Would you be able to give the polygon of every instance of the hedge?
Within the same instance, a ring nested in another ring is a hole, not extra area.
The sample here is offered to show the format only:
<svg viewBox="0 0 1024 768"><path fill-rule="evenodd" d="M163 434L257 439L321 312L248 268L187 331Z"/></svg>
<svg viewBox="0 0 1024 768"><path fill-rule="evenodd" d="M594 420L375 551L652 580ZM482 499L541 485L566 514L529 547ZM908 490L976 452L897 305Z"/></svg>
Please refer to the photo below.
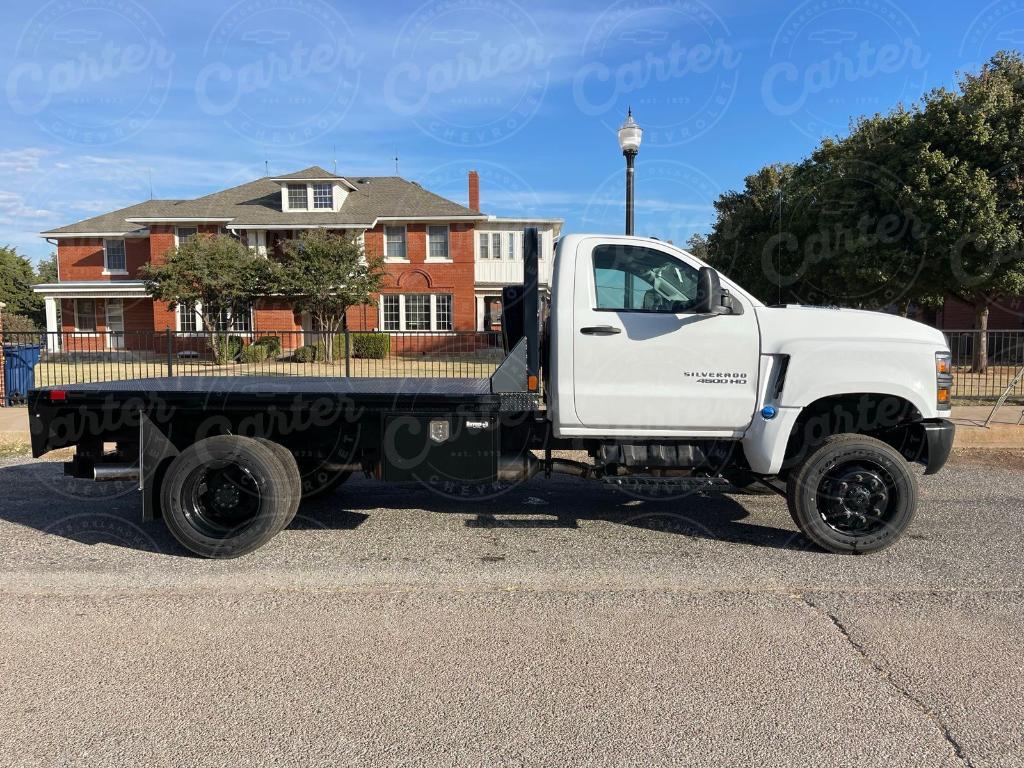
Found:
<svg viewBox="0 0 1024 768"><path fill-rule="evenodd" d="M317 348L311 345L305 345L295 349L293 353L293 358L296 363L311 363L317 361Z"/></svg>
<svg viewBox="0 0 1024 768"><path fill-rule="evenodd" d="M350 343L353 356L359 358L382 359L387 358L390 353L390 335L385 333L352 333Z"/></svg>
<svg viewBox="0 0 1024 768"><path fill-rule="evenodd" d="M260 363L266 361L268 357L268 346L261 344L255 343L243 348L241 355L241 362L246 363Z"/></svg>
<svg viewBox="0 0 1024 768"><path fill-rule="evenodd" d="M267 351L266 358L276 358L282 353L282 344L280 336L264 336L254 342L254 346L257 345L265 347Z"/></svg>

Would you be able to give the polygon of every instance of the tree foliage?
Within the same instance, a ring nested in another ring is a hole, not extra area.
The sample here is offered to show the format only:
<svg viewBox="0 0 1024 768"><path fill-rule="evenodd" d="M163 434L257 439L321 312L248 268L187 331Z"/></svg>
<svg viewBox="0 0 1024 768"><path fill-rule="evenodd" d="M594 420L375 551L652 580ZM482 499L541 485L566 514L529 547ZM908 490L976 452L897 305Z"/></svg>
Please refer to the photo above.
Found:
<svg viewBox="0 0 1024 768"><path fill-rule="evenodd" d="M846 137L824 140L806 160L794 165L770 165L746 178L743 190L725 193L716 203L717 220L708 240L709 257L765 301L790 301L876 308L936 305L951 294L975 305L979 328L984 328L989 306L1004 296L1024 293L1024 64L1019 54L1003 52L993 57L978 73L961 76L957 89L936 89L917 104L857 120Z"/></svg>
<svg viewBox="0 0 1024 768"><path fill-rule="evenodd" d="M0 246L0 301L7 305L5 313L24 315L37 323L43 322L43 300L32 292L31 286L39 281L31 261L17 253L15 248Z"/></svg>
<svg viewBox="0 0 1024 768"><path fill-rule="evenodd" d="M273 285L271 268L267 259L254 254L238 240L227 235L201 234L168 251L163 263L145 265L140 272L149 295L155 299L167 302L172 309L182 306L196 309L210 335L211 346L219 361L229 346L230 319L249 311L256 298L272 293Z"/></svg>
<svg viewBox="0 0 1024 768"><path fill-rule="evenodd" d="M323 229L310 229L302 232L299 237L285 242L283 257L274 270L278 291L291 297L296 308L308 312L319 330L329 334L338 332L342 327L346 311L352 306L375 305L373 295L379 291L385 272L382 259L367 257L355 236ZM328 358L333 356L333 344L326 344Z"/></svg>

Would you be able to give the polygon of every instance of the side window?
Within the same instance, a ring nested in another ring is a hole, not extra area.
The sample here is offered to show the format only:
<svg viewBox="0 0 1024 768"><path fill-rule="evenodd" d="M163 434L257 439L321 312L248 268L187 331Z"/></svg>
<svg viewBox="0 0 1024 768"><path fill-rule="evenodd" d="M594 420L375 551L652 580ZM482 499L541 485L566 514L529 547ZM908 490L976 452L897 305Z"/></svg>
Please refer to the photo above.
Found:
<svg viewBox="0 0 1024 768"><path fill-rule="evenodd" d="M690 311L696 300L698 270L660 251L642 246L605 244L594 248L593 261L597 301L596 309L605 310L683 313Z"/></svg>

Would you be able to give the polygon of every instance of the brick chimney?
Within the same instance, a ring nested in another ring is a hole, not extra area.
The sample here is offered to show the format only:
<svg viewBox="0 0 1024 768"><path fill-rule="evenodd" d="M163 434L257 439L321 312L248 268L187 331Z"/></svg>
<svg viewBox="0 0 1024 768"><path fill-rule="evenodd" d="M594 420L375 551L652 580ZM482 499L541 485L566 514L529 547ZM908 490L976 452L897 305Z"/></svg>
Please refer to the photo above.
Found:
<svg viewBox="0 0 1024 768"><path fill-rule="evenodd" d="M477 170L471 170L468 174L468 207L475 212L480 212L480 199L479 176Z"/></svg>

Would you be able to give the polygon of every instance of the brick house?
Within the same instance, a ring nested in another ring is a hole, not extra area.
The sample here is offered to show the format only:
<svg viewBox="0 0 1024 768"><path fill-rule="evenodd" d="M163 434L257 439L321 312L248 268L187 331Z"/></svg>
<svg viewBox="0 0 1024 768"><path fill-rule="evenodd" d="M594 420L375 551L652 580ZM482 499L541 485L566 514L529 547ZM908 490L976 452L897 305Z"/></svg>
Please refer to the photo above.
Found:
<svg viewBox="0 0 1024 768"><path fill-rule="evenodd" d="M287 175L260 179L191 200L150 200L40 234L57 248L58 282L33 286L45 299L47 330L63 334L50 336L51 347L77 350L148 349L155 331L202 332L201 318L191 308L172 308L147 296L137 271L144 263L159 263L167 251L183 240L204 232L232 234L259 254L271 256L302 229L324 227L352 232L361 237L367 253L385 258L387 277L376 307L352 309L346 319L348 329L441 334L480 329L474 265L478 246L475 228L489 218L479 211L479 182L470 174L470 206L458 204L399 177L342 177L315 166ZM239 333L291 332L300 339L303 331L312 331L309 319L293 309L285 298L258 299L248 316L231 319L232 330Z"/></svg>

